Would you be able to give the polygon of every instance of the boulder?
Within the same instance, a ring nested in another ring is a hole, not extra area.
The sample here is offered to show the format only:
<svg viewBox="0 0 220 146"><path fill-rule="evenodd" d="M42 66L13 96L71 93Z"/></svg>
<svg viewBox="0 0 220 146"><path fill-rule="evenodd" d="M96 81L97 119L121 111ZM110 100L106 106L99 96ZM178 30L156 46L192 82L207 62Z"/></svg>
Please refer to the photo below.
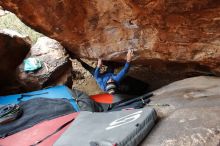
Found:
<svg viewBox="0 0 220 146"><path fill-rule="evenodd" d="M175 82L157 90L153 92L155 94L151 99L150 106L155 108L158 114L159 119L156 125L148 137L143 141L142 145L157 146L155 145L170 146L198 146L202 145L206 146L216 146L220 144L220 97L220 78L214 77L207 77L201 76L199 77L190 78ZM170 106L165 106L167 104Z"/></svg>
<svg viewBox="0 0 220 146"><path fill-rule="evenodd" d="M17 92L21 90L21 87L16 78L16 71L17 67L21 64L24 58L25 58L29 51L31 46L30 44L30 40L27 36L23 36L20 34L14 31L6 29L2 30L0 30L0 90L0 94L6 94L9 92Z"/></svg>
<svg viewBox="0 0 220 146"><path fill-rule="evenodd" d="M1 0L0 5L13 12L26 23L35 29L61 42L66 47L75 54L82 57L95 58L102 56L103 58L117 60L122 58L128 48L133 48L138 55L136 57L137 62L143 63L148 60L157 59L175 62L199 62L206 65L214 67L219 60L219 21L220 1L206 0L199 0L184 1L180 0L174 1L162 1L158 0L152 1L145 0L135 1L128 0L124 1L116 0L93 0L89 1L83 0L69 1L65 0L61 1L31 1L25 0L21 1L5 0ZM39 9L32 13L33 9Z"/></svg>
<svg viewBox="0 0 220 146"><path fill-rule="evenodd" d="M122 0L78 0L70 1L66 0L58 1L32 1L24 0L20 1L8 0L1 0L0 5L13 12L22 20L31 27L44 34L59 41L64 47L68 49L77 56L92 59L101 57L105 60L110 60L120 62L124 60L127 49L133 48L135 52L134 64L141 65L136 67L140 72L142 80L155 82L160 81L154 88L156 88L170 82L190 76L208 74L220 75L220 10L220 1L214 0L192 0L188 1L182 0L156 0L152 1L146 0L140 0L136 1L128 0L120 1ZM135 71L134 75L140 77ZM39 11L34 11L35 8Z"/></svg>
<svg viewBox="0 0 220 146"><path fill-rule="evenodd" d="M69 56L66 51L60 43L55 40L51 39L47 37L39 37L37 41L31 48L31 52L29 57L27 58L32 58L36 59L40 61L42 66L41 68L37 70L32 72L28 72L24 71L24 64L20 65L19 79L25 86L28 91L41 89L45 87L61 84L65 84L71 88L72 86L72 74L71 76L72 67L71 63L69 59Z"/></svg>

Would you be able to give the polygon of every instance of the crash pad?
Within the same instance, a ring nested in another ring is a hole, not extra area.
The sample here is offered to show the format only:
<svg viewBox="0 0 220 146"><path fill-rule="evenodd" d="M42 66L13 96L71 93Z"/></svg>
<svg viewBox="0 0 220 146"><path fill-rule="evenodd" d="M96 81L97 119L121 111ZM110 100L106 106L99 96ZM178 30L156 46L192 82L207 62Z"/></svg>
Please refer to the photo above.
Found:
<svg viewBox="0 0 220 146"><path fill-rule="evenodd" d="M146 136L150 131L154 125L157 117L156 112L153 108L142 108L144 109L125 110L121 111L117 111L104 113L80 112L79 116L76 119L63 134L55 143L54 146L98 146L115 146L113 145L122 146L135 146L139 144Z"/></svg>
<svg viewBox="0 0 220 146"><path fill-rule="evenodd" d="M132 95L120 94L114 94L114 95L106 93L104 93L102 94L91 95L90 98L96 102L106 104L112 104L126 99L130 99L137 96Z"/></svg>
<svg viewBox="0 0 220 146"><path fill-rule="evenodd" d="M69 100L73 107L74 107L75 111L79 111L79 109L73 97L74 97L71 90L67 87L63 85L58 85L60 86L56 86L48 88L41 90L31 92L20 94L10 95L4 96L0 96L0 105L13 104L17 104L21 101L26 101L35 98L39 98L39 97L55 99L58 98L64 98Z"/></svg>
<svg viewBox="0 0 220 146"><path fill-rule="evenodd" d="M29 146L35 144L35 142L36 142L44 138L49 135L55 131L61 126L65 123L77 117L78 113L74 113L54 119L53 120L45 121L36 125L32 127L17 133L13 135L7 137L3 139L0 139L0 146ZM68 125L62 129L55 134L50 137L38 145L39 146L52 146L53 144L62 134L68 127L70 125Z"/></svg>
<svg viewBox="0 0 220 146"><path fill-rule="evenodd" d="M58 117L62 116L75 112L72 106L68 100L66 99L58 99L40 98L36 98L26 101L22 101L19 105L19 106L22 110L22 115L17 119L12 122L9 122L0 126L0 138L5 137L21 131L31 127L43 121L48 120L54 119Z"/></svg>

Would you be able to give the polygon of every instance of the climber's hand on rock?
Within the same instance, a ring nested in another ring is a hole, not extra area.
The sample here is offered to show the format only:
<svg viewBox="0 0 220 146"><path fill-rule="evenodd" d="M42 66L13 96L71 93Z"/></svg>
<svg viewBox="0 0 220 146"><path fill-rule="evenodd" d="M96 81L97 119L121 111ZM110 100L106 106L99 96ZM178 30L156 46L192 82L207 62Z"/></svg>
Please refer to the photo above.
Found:
<svg viewBox="0 0 220 146"><path fill-rule="evenodd" d="M97 67L100 68L102 65L102 59L99 58L98 61Z"/></svg>
<svg viewBox="0 0 220 146"><path fill-rule="evenodd" d="M132 58L134 54L133 55L133 50L131 48L129 51L128 49L127 58L127 62L131 62Z"/></svg>

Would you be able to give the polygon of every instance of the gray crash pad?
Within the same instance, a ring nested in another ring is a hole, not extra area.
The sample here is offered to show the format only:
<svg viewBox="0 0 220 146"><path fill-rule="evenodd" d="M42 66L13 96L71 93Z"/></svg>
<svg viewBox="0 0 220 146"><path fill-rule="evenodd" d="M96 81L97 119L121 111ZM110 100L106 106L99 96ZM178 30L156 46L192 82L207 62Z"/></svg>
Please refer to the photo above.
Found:
<svg viewBox="0 0 220 146"><path fill-rule="evenodd" d="M86 146L111 146L115 145L120 146L135 146L139 144L146 136L154 125L157 117L156 111L152 108L144 108L142 109L128 110L103 113L81 112L80 111L80 115L76 119L58 140L55 142L54 146L81 146L79 145Z"/></svg>

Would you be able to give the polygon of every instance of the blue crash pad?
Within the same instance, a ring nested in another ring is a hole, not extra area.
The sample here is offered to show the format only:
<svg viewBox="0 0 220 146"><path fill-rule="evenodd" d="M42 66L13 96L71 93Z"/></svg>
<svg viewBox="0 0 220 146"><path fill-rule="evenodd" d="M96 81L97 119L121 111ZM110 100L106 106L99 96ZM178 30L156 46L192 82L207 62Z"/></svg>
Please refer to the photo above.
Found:
<svg viewBox="0 0 220 146"><path fill-rule="evenodd" d="M40 97L47 98L56 99L63 98L68 99L74 108L78 113L79 109L79 108L75 101L73 97L72 92L69 88L63 85L59 85L61 86L56 86L41 90L37 91L30 92L21 94L10 95L4 96L0 96L0 105L14 104L18 104L21 101L26 101L31 99Z"/></svg>

